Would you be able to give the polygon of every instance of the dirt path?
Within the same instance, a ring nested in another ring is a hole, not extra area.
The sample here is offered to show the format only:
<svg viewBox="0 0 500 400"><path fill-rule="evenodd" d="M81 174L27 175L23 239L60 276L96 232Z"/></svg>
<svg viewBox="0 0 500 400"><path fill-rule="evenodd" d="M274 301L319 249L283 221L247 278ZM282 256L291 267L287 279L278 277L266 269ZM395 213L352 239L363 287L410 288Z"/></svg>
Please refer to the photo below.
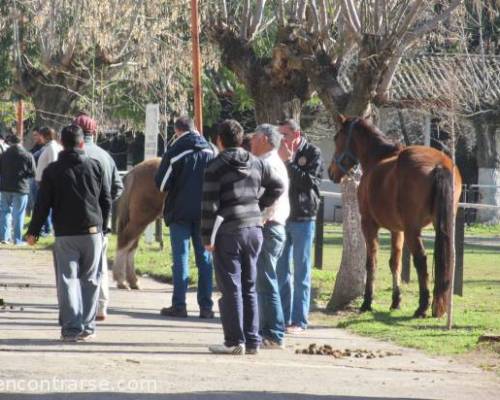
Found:
<svg viewBox="0 0 500 400"><path fill-rule="evenodd" d="M222 342L221 322L203 322L198 319L194 292L189 294L189 312L194 317L183 320L164 319L158 315L159 308L168 304L171 296L171 287L148 279L141 280L144 290L137 292L111 291L112 300L109 320L99 325L97 338L93 343L63 344L58 341L57 313L53 271L50 252L26 249L12 250L0 249L0 286L0 295L8 304L5 310L0 309L0 399L41 399L48 400L73 399L144 399L148 400L171 399L261 399L265 400L286 399L375 399L379 398L460 399L497 399L500 392L500 382L494 375L449 359L430 357L420 352L357 336L339 329L311 328L304 336L288 338L286 351L263 351L257 356L215 356L208 353L207 345ZM353 357L336 359L332 357L295 354L295 349L307 347L311 343L328 344L337 349L360 349L398 353L402 355L371 359Z"/></svg>

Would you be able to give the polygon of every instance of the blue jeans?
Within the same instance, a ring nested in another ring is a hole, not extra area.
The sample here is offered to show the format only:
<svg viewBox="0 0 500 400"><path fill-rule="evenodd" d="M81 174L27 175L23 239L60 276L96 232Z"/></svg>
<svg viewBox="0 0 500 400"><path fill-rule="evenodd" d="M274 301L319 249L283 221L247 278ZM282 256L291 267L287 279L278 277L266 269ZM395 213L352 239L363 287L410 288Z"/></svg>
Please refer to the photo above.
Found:
<svg viewBox="0 0 500 400"><path fill-rule="evenodd" d="M256 286L258 297L260 324L260 333L262 337L281 344L284 336L285 324L277 276L276 271L277 263L283 252L286 239L285 226L277 224L266 224L263 228L263 242L257 263L257 275Z"/></svg>
<svg viewBox="0 0 500 400"><path fill-rule="evenodd" d="M25 213L28 199L28 195L26 194L10 192L2 192L0 200L0 241L8 241L10 238L10 227L9 221L12 216L12 220L14 235L13 240L14 244L22 244L23 230Z"/></svg>
<svg viewBox="0 0 500 400"><path fill-rule="evenodd" d="M196 263L198 270L198 283L197 298L200 309L211 310L213 305L212 296L213 271L211 254L205 250L202 243L199 223L182 224L180 223L173 223L169 225L173 260L173 284L174 288L173 292L172 305L178 308L186 308L186 296L189 280L189 244L191 239L193 245Z"/></svg>
<svg viewBox="0 0 500 400"><path fill-rule="evenodd" d="M34 178L30 183L31 212L33 212L37 198L40 183L38 183ZM41 232L41 236L46 236L50 234L52 230L52 210L50 210L47 219L42 227Z"/></svg>
<svg viewBox="0 0 500 400"><path fill-rule="evenodd" d="M294 325L306 328L308 324L308 316L310 305L311 279L311 270L312 264L311 251L315 230L315 220L309 220L307 221L289 221L286 225L286 232L287 236L283 253L278 262L277 267L277 274L285 322L288 325ZM293 279L291 269L292 255L293 253Z"/></svg>

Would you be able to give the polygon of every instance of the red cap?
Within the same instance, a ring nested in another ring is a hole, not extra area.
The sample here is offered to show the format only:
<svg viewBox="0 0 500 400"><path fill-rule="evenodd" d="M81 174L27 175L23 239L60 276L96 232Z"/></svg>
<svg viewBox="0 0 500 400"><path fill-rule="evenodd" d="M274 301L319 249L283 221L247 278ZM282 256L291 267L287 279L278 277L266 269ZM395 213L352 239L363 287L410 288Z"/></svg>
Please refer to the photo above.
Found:
<svg viewBox="0 0 500 400"><path fill-rule="evenodd" d="M80 114L74 119L73 124L79 126L84 132L85 133L95 133L97 128L97 123L94 119L89 116L85 114Z"/></svg>

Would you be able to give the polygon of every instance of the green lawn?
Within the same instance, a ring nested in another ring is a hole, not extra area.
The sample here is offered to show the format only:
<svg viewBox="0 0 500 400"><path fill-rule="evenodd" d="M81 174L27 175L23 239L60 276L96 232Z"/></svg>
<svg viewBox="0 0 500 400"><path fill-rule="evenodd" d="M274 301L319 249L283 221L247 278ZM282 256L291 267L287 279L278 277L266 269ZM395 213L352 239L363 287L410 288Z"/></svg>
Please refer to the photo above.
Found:
<svg viewBox="0 0 500 400"><path fill-rule="evenodd" d="M435 354L455 354L467 352L475 348L479 336L486 333L500 334L500 226L477 226L467 228L466 235L485 236L499 236L498 248L488 248L477 245L467 245L465 250L464 269L464 297L455 296L454 328L451 332L444 329L445 319L432 319L416 320L411 317L418 304L418 289L414 267L411 272L411 283L403 286L403 298L401 310L389 312L391 297L391 279L388 263L390 242L388 232L382 232L380 236L380 248L374 305L374 311L370 313L345 312L340 315L332 315L324 312L324 307L330 296L341 257L342 245L341 227L337 225L325 225L324 270L313 270L313 294L314 300L312 318L313 324L342 327L358 333L396 342L403 345L422 349ZM136 268L139 274L145 274L163 281L171 281L171 267L172 263L168 229L164 229L164 237L165 249L161 252L158 243L148 245L141 243L136 258ZM198 276L191 256L191 283L196 282ZM116 239L113 235L110 245L109 258L114 259ZM431 261L433 241L429 238L424 241ZM40 244L48 244L47 238ZM431 263L429 270L431 275L432 267Z"/></svg>

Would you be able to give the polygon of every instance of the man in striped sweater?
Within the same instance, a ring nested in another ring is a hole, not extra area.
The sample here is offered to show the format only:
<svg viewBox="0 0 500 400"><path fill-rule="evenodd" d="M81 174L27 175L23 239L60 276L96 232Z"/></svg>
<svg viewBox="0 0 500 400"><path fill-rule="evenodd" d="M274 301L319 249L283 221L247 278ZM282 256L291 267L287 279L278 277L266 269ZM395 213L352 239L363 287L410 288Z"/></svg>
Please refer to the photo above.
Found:
<svg viewBox="0 0 500 400"><path fill-rule="evenodd" d="M272 205L285 189L283 183L270 166L240 147L243 140L243 128L236 120L226 120L219 127L216 139L217 146L221 152L207 167L203 187L202 218L202 239L206 249L213 252L217 284L222 293L219 305L224 333L224 344L209 347L212 353L232 354L256 354L260 344L257 299L255 287L257 259L262 245L262 215L261 210ZM215 239L215 243L211 243L211 234L217 214L224 218Z"/></svg>

